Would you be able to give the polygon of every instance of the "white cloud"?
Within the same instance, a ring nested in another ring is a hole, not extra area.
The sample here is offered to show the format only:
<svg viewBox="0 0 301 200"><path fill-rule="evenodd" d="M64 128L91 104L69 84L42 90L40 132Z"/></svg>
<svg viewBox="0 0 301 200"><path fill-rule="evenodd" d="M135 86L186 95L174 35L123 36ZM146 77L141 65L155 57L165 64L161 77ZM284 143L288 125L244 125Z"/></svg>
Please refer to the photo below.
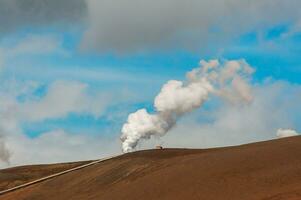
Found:
<svg viewBox="0 0 301 200"><path fill-rule="evenodd" d="M30 122L37 122L42 121L48 119L54 119L63 118L67 116L71 113L80 114L86 114L91 115L97 118L102 116L108 107L123 102L133 102L138 99L142 99L140 96L132 92L123 89L112 91L105 90L101 91L97 91L91 89L90 85L77 81L69 81L57 80L50 84L47 90L45 95L40 98L30 98L26 102L18 103L17 108L17 114L19 119L23 121Z"/></svg>
<svg viewBox="0 0 301 200"><path fill-rule="evenodd" d="M29 34L23 38L13 43L8 46L2 47L1 52L7 57L14 57L20 55L45 55L53 53L64 55L68 55L68 53L62 46L62 40L58 37L54 35L50 34L41 35Z"/></svg>
<svg viewBox="0 0 301 200"><path fill-rule="evenodd" d="M11 152L7 149L5 141L3 141L2 137L1 139L1 134L0 136L0 159L7 164L10 164L10 160Z"/></svg>
<svg viewBox="0 0 301 200"><path fill-rule="evenodd" d="M42 134L38 137L34 138L29 138L23 134L19 134L8 137L5 144L9 147L12 154L10 160L10 164L2 163L0 161L0 168L4 167L29 164L54 163L94 159L98 159L105 156L113 155L120 152L120 145L118 140L109 140L103 137L99 137L93 136L86 134L75 134L67 133L63 130L58 129L48 132Z"/></svg>
<svg viewBox="0 0 301 200"><path fill-rule="evenodd" d="M282 34L281 33L281 38L284 39L289 38L291 36L295 36L293 35L297 34L301 32L301 19L298 20L300 21L298 21L290 27L288 31Z"/></svg>
<svg viewBox="0 0 301 200"><path fill-rule="evenodd" d="M282 138L296 136L300 134L295 131L296 130L290 129L278 129L276 134L278 138Z"/></svg>
<svg viewBox="0 0 301 200"><path fill-rule="evenodd" d="M49 88L46 95L40 99L36 101L24 102L26 103L22 104L20 109L22 119L26 119L28 121L42 121L46 119L53 118L61 118L72 112L76 113L77 112L90 112L89 107L90 103L86 93L87 85L79 82L59 81L55 81L57 82L52 83Z"/></svg>
<svg viewBox="0 0 301 200"><path fill-rule="evenodd" d="M63 43L62 39L52 34L46 34L42 35L34 34L29 34L20 39L14 40L16 39L8 39L7 41L3 40L0 47L0 74L7 64L12 61L14 62L18 56L31 56L54 55L68 56L71 54L63 47ZM28 72L27 68L26 70L27 74ZM20 66L17 67L20 69Z"/></svg>

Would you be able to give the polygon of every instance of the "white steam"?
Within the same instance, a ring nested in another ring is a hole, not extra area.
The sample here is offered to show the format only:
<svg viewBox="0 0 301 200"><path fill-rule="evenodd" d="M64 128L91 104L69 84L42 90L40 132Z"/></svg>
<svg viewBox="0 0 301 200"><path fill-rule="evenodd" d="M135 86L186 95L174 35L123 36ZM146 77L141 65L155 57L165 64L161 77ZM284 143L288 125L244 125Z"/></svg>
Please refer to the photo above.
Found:
<svg viewBox="0 0 301 200"><path fill-rule="evenodd" d="M6 144L1 135L0 137L0 161L2 161L6 163L10 163L9 162L11 156L11 152L7 149Z"/></svg>
<svg viewBox="0 0 301 200"><path fill-rule="evenodd" d="M211 60L207 62L201 59L200 66L187 73L187 79L185 82L174 80L168 81L162 88L160 92L156 97L154 101L154 105L156 112L153 114L149 114L145 109L141 109L129 115L127 122L123 125L121 139L123 152L128 152L133 151L141 139L148 139L152 136L162 136L173 127L179 117L200 107L208 98L210 94L222 97L234 103L243 102L249 102L252 100L251 89L248 83L250 76L254 71L252 67L247 64L244 60L232 60L221 63L217 60Z"/></svg>
<svg viewBox="0 0 301 200"><path fill-rule="evenodd" d="M296 136L300 134L296 131L292 129L278 129L276 134L278 138L282 138Z"/></svg>

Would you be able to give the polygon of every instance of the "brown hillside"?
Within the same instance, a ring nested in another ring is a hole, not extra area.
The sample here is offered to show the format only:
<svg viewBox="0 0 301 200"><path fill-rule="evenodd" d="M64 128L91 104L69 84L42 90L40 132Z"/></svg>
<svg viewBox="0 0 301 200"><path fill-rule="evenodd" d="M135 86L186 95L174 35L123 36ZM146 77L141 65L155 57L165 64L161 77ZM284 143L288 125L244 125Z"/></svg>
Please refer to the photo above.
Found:
<svg viewBox="0 0 301 200"><path fill-rule="evenodd" d="M0 200L65 200L69 199L76 200L145 200L158 199L163 200L167 199L178 200L194 199L215 200L294 200L301 199L301 136L282 139L233 147L204 150L174 149L152 150L129 153L95 165L22 189L0 196ZM16 182L22 179L23 168L27 170L26 174L35 174L35 178L45 175L45 172L49 173L55 165L47 166L31 166L0 170L0 183L6 175L6 181ZM71 167L64 163L56 166ZM8 171L11 177L7 178Z"/></svg>

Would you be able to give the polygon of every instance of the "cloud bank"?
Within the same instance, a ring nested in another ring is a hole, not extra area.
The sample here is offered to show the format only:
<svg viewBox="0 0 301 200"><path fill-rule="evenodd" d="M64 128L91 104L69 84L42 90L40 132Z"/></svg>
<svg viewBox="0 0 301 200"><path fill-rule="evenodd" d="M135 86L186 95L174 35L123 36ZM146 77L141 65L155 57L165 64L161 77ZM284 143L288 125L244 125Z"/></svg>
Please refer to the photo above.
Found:
<svg viewBox="0 0 301 200"><path fill-rule="evenodd" d="M156 50L170 50L185 49L199 52L203 49L209 49L217 47L221 48L230 41L245 33L254 31L261 33L274 26L286 24L290 27L286 35L290 35L300 31L301 14L298 9L301 5L300 0L292 0L288 2L280 0L230 0L226 1L220 0L189 0L185 1L177 0L118 0L114 1L104 0L74 0L70 1L64 0L2 0L0 4L0 36L17 30L41 28L52 26L64 27L65 32L71 24L81 28L84 32L80 47L85 50L94 50L102 52L120 52L124 53L141 52Z"/></svg>
<svg viewBox="0 0 301 200"><path fill-rule="evenodd" d="M301 15L298 8L301 6L301 2L297 0L284 1L280 0L230 0L226 1L222 0L189 0L185 1L179 0L155 0L151 1L143 0L119 0L115 1L105 0L87 0L88 12L88 28L83 38L82 45L83 49L94 49L100 51L135 52L145 51L153 49L157 50L172 49L185 49L192 50L209 49L215 46L222 47L227 41L247 32L252 31L260 32L276 25L288 24L297 24Z"/></svg>

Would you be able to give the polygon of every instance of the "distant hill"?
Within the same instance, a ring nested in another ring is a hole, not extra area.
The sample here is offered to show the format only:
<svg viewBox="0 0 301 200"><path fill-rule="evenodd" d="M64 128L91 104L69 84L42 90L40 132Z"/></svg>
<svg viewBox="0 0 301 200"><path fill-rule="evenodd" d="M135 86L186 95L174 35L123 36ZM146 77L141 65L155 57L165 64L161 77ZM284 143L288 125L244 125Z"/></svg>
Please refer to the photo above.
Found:
<svg viewBox="0 0 301 200"><path fill-rule="evenodd" d="M131 200L232 200L301 200L301 136L281 139L232 147L209 149L169 149L140 151L123 155L83 169L76 171L0 196L0 200ZM85 162L63 164L17 167L0 171L0 185L2 189L47 175L85 163Z"/></svg>

